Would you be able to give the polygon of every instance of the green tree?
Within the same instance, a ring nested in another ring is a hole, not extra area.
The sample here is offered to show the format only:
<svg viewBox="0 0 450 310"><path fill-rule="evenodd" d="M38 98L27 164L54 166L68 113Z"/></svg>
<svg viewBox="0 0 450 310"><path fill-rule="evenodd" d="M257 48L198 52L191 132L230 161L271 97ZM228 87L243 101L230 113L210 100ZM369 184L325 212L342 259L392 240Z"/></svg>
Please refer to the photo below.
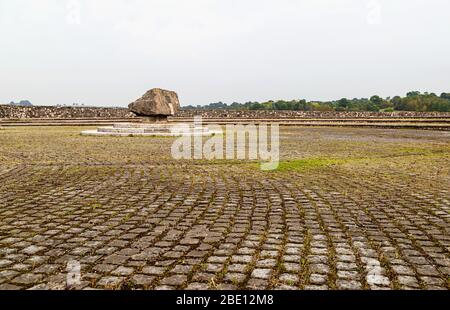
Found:
<svg viewBox="0 0 450 310"><path fill-rule="evenodd" d="M440 98L450 100L450 93L442 93L440 96Z"/></svg>
<svg viewBox="0 0 450 310"><path fill-rule="evenodd" d="M407 93L407 97L413 97L418 96L422 93L419 91L411 91Z"/></svg>
<svg viewBox="0 0 450 310"><path fill-rule="evenodd" d="M391 99L391 102L393 106L394 110L402 110L403 108L402 98L400 96L396 96Z"/></svg>
<svg viewBox="0 0 450 310"><path fill-rule="evenodd" d="M347 98L344 98L340 99L337 103L337 109L335 109L339 111L343 111L347 110L350 104L350 102Z"/></svg>

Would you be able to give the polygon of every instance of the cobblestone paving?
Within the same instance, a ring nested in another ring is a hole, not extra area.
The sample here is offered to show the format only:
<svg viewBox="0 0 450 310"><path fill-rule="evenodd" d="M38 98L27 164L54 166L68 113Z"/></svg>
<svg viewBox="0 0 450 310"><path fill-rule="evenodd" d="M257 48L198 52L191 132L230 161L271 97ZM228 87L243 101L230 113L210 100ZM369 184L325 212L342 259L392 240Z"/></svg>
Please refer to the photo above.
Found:
<svg viewBox="0 0 450 310"><path fill-rule="evenodd" d="M79 128L6 129L0 135L0 289L309 289L450 289L450 173L450 135L437 132L368 130L364 129L290 128L282 132L282 160L332 155L346 160L333 165L266 172L260 171L255 163L218 161L212 162L172 161L168 155L171 139L113 138L78 137ZM67 287L67 267L70 260L81 263L81 283Z"/></svg>

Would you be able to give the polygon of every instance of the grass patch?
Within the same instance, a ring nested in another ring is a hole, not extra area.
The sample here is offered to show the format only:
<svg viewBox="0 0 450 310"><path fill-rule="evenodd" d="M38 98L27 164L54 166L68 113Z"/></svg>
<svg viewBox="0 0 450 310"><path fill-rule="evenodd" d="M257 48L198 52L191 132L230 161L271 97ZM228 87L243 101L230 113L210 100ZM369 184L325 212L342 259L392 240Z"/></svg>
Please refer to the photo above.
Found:
<svg viewBox="0 0 450 310"><path fill-rule="evenodd" d="M401 154L410 155L424 155L422 156L449 153L450 149L446 148L441 148L437 147L431 148L425 148L411 147L408 147L404 148L400 148L399 151Z"/></svg>
<svg viewBox="0 0 450 310"><path fill-rule="evenodd" d="M98 203L95 203L91 205L92 210L100 209L102 206L102 205Z"/></svg>
<svg viewBox="0 0 450 310"><path fill-rule="evenodd" d="M346 161L342 159L318 158L308 158L310 159L305 159L285 161L281 161L278 167L275 171L287 172L290 171L302 171L322 168L331 166L344 163Z"/></svg>

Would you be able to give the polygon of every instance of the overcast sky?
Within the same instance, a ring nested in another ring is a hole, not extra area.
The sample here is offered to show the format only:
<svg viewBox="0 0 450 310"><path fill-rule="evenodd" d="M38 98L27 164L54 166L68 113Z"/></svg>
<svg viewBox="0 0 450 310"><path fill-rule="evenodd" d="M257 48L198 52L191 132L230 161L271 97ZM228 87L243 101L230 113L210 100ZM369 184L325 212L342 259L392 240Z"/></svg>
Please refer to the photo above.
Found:
<svg viewBox="0 0 450 310"><path fill-rule="evenodd" d="M450 1L444 0L188 0L0 0L0 104L28 98L33 104L44 105L82 103L86 105L125 106L151 88L159 87L178 91L182 105L194 105L220 101L224 102L281 99L325 100L358 97L403 95L410 90L432 91L438 93L450 90Z"/></svg>

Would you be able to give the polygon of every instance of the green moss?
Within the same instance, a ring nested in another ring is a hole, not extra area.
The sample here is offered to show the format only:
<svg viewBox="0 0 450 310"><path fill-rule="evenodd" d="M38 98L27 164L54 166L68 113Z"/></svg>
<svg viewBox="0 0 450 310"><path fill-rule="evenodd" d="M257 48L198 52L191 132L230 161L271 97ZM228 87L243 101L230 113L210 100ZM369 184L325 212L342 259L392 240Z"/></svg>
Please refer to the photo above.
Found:
<svg viewBox="0 0 450 310"><path fill-rule="evenodd" d="M399 148L393 151L394 154L390 158L403 158L407 157L416 158L422 161L427 159L428 160L443 158L450 158L450 147L443 145L431 145L427 147L420 147L422 146L414 147L405 147Z"/></svg>
<svg viewBox="0 0 450 310"><path fill-rule="evenodd" d="M308 158L310 159L305 159L285 161L280 162L277 171L285 172L286 171L300 171L316 169L322 168L334 165L341 164L346 161L342 159L318 158Z"/></svg>
<svg viewBox="0 0 450 310"><path fill-rule="evenodd" d="M102 205L98 203L95 203L91 205L91 208L94 210L101 208L102 208Z"/></svg>
<svg viewBox="0 0 450 310"><path fill-rule="evenodd" d="M399 149L399 152L406 155L430 155L442 153L445 153L449 151L448 149L443 149L438 147L432 148L434 149L429 148L411 147L405 147L407 148L403 148Z"/></svg>

